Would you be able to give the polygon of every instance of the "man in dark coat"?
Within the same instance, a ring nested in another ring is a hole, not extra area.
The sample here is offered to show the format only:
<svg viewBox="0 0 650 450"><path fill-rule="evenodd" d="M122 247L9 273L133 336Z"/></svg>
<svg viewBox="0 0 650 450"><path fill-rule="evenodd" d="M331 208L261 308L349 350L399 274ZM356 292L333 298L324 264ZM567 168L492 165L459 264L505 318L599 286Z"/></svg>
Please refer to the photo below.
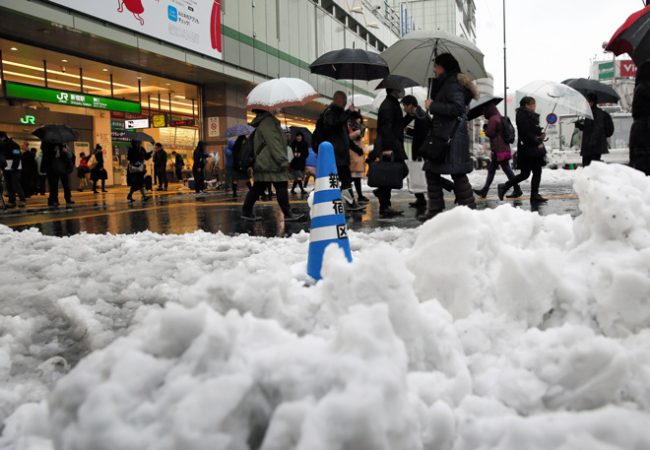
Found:
<svg viewBox="0 0 650 450"><path fill-rule="evenodd" d="M155 143L154 164L154 171L156 175L158 182L158 191L168 191L167 164L167 153L165 152L161 143Z"/></svg>
<svg viewBox="0 0 650 450"><path fill-rule="evenodd" d="M43 159L41 164L42 170L46 173L49 186L49 191L48 206L59 207L58 188L60 182L64 192L64 196L67 206L74 204L72 199L69 181L69 177L75 167L75 157L71 150L65 144L44 142L42 145Z"/></svg>
<svg viewBox="0 0 650 450"><path fill-rule="evenodd" d="M37 175L37 167L35 155L30 150L27 145L21 156L22 163L21 184L26 198L29 198L35 194L35 182Z"/></svg>
<svg viewBox="0 0 650 450"><path fill-rule="evenodd" d="M632 109L633 122L630 133L629 145L630 149L630 166L650 176L650 62L646 62L639 67L637 74L636 83L634 93Z"/></svg>
<svg viewBox="0 0 650 450"><path fill-rule="evenodd" d="M516 121L518 136L518 165L520 169L520 174L506 183L498 185L498 195L501 201L509 189L518 184L520 184L528 179L532 172L531 189L531 195L530 199L531 203L542 203L548 201L539 194L539 189L541 181L542 170L546 163L546 150L544 144L545 134L540 126L540 116L536 112L536 102L534 98L530 97L524 97L520 102L520 106L517 110Z"/></svg>
<svg viewBox="0 0 650 450"><path fill-rule="evenodd" d="M340 182L342 194L348 211L360 211L366 207L358 205L354 197L352 191L352 178L350 168L350 158L349 151L352 150L361 156L363 152L357 145L352 145L349 136L348 123L350 119L350 114L356 110L352 105L346 112L345 107L347 103L347 95L341 91L337 91L333 97L333 101L322 114L318 122L314 135L319 137L319 142L315 142L314 152L318 152L318 145L324 141L328 141L333 145L336 159L337 170Z"/></svg>
<svg viewBox="0 0 650 450"><path fill-rule="evenodd" d="M412 161L419 161L423 159L420 151L426 139L431 127L431 120L427 113L419 106L416 97L412 95L407 95L401 101L405 113L404 120L405 129L412 121L414 125L412 132ZM415 208L422 208L426 207L426 202L425 195L421 193L416 195L416 201L408 205Z"/></svg>
<svg viewBox="0 0 650 450"><path fill-rule="evenodd" d="M174 159L175 176L176 176L178 182L182 182L183 181L183 177L182 172L185 165L185 163L182 156L174 151L173 150L172 155Z"/></svg>
<svg viewBox="0 0 650 450"><path fill-rule="evenodd" d="M377 127L378 135L372 152L369 157L370 161L377 163L380 160L392 160L396 162L400 162L404 164L404 177L408 172L405 162L407 156L404 147L404 132L405 122L400 105L399 99L403 94L403 90L387 89L387 95L380 107L378 113ZM391 197L392 193L390 188L382 187L375 189L374 193L378 197L380 205L380 216L383 218L389 218L402 215L402 212L392 209L391 204Z"/></svg>
<svg viewBox="0 0 650 450"><path fill-rule="evenodd" d="M614 134L614 125L611 116L597 106L597 94L590 93L586 96L591 108L593 119L585 119L576 123L576 128L583 131L581 151L582 161L583 167L589 166L592 161L601 161L602 155L609 152L607 139Z"/></svg>
<svg viewBox="0 0 650 450"><path fill-rule="evenodd" d="M25 195L21 183L21 178L22 162L20 146L15 142L4 132L0 132L0 150L3 174L5 179L9 197L9 201L6 207L16 207L16 196L19 196L19 206L23 208L26 204Z"/></svg>
<svg viewBox="0 0 650 450"><path fill-rule="evenodd" d="M429 208L426 214L420 216L420 220L428 220L443 211L445 207L443 193L443 174L448 174L452 176L457 204L472 208L476 207L473 191L467 175L474 169L470 154L470 146L466 112L471 99L478 98L478 91L469 78L460 72L460 67L457 61L451 54L445 53L436 58L434 66L436 76L432 90L432 99L428 99L425 105L429 112L433 116L432 133L436 145L441 147L442 157L438 161L427 160L424 167L427 177L429 196Z"/></svg>

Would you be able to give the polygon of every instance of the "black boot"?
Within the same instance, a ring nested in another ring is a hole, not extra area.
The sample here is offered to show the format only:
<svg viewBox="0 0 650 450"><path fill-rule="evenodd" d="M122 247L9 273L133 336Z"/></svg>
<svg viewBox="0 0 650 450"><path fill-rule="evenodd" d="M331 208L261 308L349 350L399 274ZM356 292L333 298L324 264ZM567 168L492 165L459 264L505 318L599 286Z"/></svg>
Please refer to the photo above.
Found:
<svg viewBox="0 0 650 450"><path fill-rule="evenodd" d="M456 198L458 204L462 206L466 206L472 209L476 209L476 204L473 191L467 175L459 176L454 178L454 190Z"/></svg>
<svg viewBox="0 0 650 450"><path fill-rule="evenodd" d="M515 185L514 189L512 194L508 195L507 194L507 198L519 198L523 196L523 193L519 185Z"/></svg>
<svg viewBox="0 0 650 450"><path fill-rule="evenodd" d="M480 190L474 190L474 193L480 197L484 199L486 198L488 194L488 190L484 188Z"/></svg>
<svg viewBox="0 0 650 450"><path fill-rule="evenodd" d="M409 203L409 206L413 208L424 208L428 205L427 204L424 194L416 194L416 201L412 203Z"/></svg>

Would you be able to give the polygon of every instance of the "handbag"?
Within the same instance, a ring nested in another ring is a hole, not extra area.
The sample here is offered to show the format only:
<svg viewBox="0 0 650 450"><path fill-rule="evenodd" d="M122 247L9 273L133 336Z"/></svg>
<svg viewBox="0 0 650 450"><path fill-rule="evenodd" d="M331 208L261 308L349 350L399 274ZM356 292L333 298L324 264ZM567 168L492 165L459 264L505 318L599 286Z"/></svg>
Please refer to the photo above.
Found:
<svg viewBox="0 0 650 450"><path fill-rule="evenodd" d="M430 130L423 144L419 150L421 155L426 159L433 162L444 162L445 159L451 148L451 144L455 136L462 119L461 117L457 117L456 122L448 139L435 134L433 127Z"/></svg>
<svg viewBox="0 0 650 450"><path fill-rule="evenodd" d="M408 167L402 162L396 162L393 155L389 161L384 160L370 164L368 175L368 184L370 187L379 188L402 189L404 179L408 174Z"/></svg>
<svg viewBox="0 0 650 450"><path fill-rule="evenodd" d="M409 192L415 194L422 194L427 193L427 186L426 177L425 173L423 169L424 163L423 161L406 161L409 172L407 180Z"/></svg>
<svg viewBox="0 0 650 450"><path fill-rule="evenodd" d="M133 164L129 164L128 171L131 174L137 174L144 173L146 168L145 167L144 163L140 162L138 162Z"/></svg>

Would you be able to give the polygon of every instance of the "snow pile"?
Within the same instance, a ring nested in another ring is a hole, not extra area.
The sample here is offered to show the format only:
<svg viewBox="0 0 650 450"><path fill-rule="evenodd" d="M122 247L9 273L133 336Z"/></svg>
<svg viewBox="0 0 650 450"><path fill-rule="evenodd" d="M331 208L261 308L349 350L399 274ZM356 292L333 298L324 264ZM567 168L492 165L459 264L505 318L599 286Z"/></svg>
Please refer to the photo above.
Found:
<svg viewBox="0 0 650 450"><path fill-rule="evenodd" d="M543 217L506 206L480 212L457 208L414 230L384 230L367 234L351 233L355 260L350 266L336 248L327 250L323 282L308 288L303 283L307 239L304 234L291 239L230 238L199 233L185 236L83 236L63 240L2 230L0 248L24 248L16 264L27 263L28 272L4 271L16 294L34 281L27 314L20 312L20 296L1 307L0 376L9 383L0 398L7 415L20 403L41 400L53 384L48 400L22 405L6 422L0 447L33 450L141 449L388 450L648 449L650 441L650 180L627 167L597 164L577 173L575 188L580 197L582 216L574 221L568 216ZM64 283L60 275L70 269L93 275ZM69 363L88 353L68 374L59 379ZM67 351L72 357L56 359L58 351ZM63 262L55 268L51 264L53 255ZM55 316L49 331L43 322ZM33 397L24 393L37 386Z"/></svg>

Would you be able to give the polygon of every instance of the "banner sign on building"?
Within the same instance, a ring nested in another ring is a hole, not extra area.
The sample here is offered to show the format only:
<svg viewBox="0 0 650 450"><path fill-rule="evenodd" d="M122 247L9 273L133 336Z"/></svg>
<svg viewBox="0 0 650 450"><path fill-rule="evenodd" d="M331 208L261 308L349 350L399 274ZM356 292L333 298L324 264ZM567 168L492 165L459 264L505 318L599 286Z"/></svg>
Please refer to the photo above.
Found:
<svg viewBox="0 0 650 450"><path fill-rule="evenodd" d="M635 78L637 73L637 67L635 63L631 60L623 60L619 62L620 66L620 77L627 78Z"/></svg>
<svg viewBox="0 0 650 450"><path fill-rule="evenodd" d="M32 100L41 102L103 110L112 111L128 112L137 114L141 113L141 103L124 100L90 95L83 93L71 92L41 87L6 81L5 84L5 92L7 97L26 100Z"/></svg>
<svg viewBox="0 0 650 450"><path fill-rule="evenodd" d="M615 66L614 62L605 62L598 65L598 70L599 80L611 80L615 78Z"/></svg>
<svg viewBox="0 0 650 450"><path fill-rule="evenodd" d="M143 118L145 119L136 119L126 120L124 124L124 128L127 130L143 129L147 129L150 128L150 122L148 118Z"/></svg>
<svg viewBox="0 0 650 450"><path fill-rule="evenodd" d="M172 0L168 1L138 0L97 1L83 0L49 0L52 2L117 25L217 59L222 59L222 43L221 0Z"/></svg>

